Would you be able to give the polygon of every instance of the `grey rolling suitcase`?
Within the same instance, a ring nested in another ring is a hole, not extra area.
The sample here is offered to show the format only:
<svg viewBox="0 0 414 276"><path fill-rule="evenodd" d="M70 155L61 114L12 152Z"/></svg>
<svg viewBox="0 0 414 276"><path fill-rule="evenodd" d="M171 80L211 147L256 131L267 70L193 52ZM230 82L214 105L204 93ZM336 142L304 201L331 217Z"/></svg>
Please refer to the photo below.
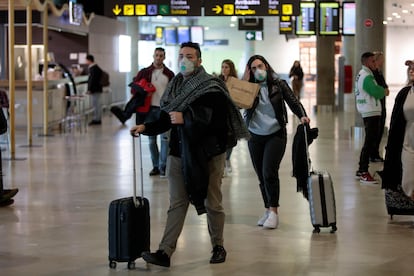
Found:
<svg viewBox="0 0 414 276"><path fill-rule="evenodd" d="M320 227L331 227L331 233L333 233L337 230L336 221L336 209L335 200L334 189L332 181L330 174L326 171L321 171L317 172L311 172L308 178L308 196L310 211L311 221L314 228L313 233L320 233Z"/></svg>
<svg viewBox="0 0 414 276"><path fill-rule="evenodd" d="M321 227L331 227L331 233L333 233L337 230L336 221L336 208L334 190L333 183L329 172L325 171L316 171L310 170L309 172L307 185L311 222L314 228L313 233L319 233ZM311 167L311 163L309 155L306 135L306 127L304 128L307 157L309 170Z"/></svg>

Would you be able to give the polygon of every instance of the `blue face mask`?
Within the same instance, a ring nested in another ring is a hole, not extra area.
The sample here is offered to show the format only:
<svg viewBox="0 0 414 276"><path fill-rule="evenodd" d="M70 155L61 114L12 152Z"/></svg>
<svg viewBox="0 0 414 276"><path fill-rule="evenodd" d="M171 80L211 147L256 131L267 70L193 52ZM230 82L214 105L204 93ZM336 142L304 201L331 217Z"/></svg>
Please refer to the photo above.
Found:
<svg viewBox="0 0 414 276"><path fill-rule="evenodd" d="M179 65L180 71L183 76L187 76L193 73L195 69L195 67L194 63L185 57L180 61Z"/></svg>
<svg viewBox="0 0 414 276"><path fill-rule="evenodd" d="M267 72L266 70L256 69L255 73L254 71L254 76L257 81L262 82L265 80L266 80L267 76Z"/></svg>

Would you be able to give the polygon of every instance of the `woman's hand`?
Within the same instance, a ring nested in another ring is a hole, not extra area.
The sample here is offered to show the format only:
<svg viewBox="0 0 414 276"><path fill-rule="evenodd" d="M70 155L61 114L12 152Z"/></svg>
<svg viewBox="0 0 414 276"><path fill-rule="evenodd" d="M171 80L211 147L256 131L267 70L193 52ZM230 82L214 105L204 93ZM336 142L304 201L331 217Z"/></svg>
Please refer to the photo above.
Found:
<svg viewBox="0 0 414 276"><path fill-rule="evenodd" d="M250 77L250 69L248 65L246 65L245 70L243 75L242 80L249 81Z"/></svg>
<svg viewBox="0 0 414 276"><path fill-rule="evenodd" d="M145 125L143 124L139 124L141 125L136 125L132 127L130 131L131 135L138 137L140 134L141 133L145 131Z"/></svg>
<svg viewBox="0 0 414 276"><path fill-rule="evenodd" d="M302 124L308 123L309 125L310 121L310 118L309 118L305 116L303 117L301 117L300 120Z"/></svg>

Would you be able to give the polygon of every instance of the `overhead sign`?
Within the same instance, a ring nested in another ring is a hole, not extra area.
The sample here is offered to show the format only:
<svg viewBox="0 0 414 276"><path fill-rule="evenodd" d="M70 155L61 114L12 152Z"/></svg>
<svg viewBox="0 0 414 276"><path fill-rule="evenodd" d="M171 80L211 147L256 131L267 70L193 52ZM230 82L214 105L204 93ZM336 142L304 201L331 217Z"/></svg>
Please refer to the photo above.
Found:
<svg viewBox="0 0 414 276"><path fill-rule="evenodd" d="M280 15L297 16L298 16L301 14L300 5L300 0L280 0L279 2L280 11Z"/></svg>
<svg viewBox="0 0 414 276"><path fill-rule="evenodd" d="M204 1L204 16L271 16L286 15L295 16L300 14L299 4L300 0L207 0L203 1L197 0L111 0L105 0L104 8L105 12L105 16L113 17L122 16L155 16L159 15L166 16L201 16L203 4Z"/></svg>
<svg viewBox="0 0 414 276"><path fill-rule="evenodd" d="M262 41L263 39L263 32L261 31L247 31L245 35L245 39L249 41L253 41L257 40L258 41Z"/></svg>
<svg viewBox="0 0 414 276"><path fill-rule="evenodd" d="M201 16L201 0L159 0L155 1L151 0L105 0L105 4L104 6L105 12L105 16L113 17L122 16L155 16L159 15L166 16Z"/></svg>
<svg viewBox="0 0 414 276"><path fill-rule="evenodd" d="M279 0L235 0L231 1L227 0L205 0L204 3L205 10L204 12L205 16L268 16L272 16L279 15Z"/></svg>
<svg viewBox="0 0 414 276"><path fill-rule="evenodd" d="M292 17L287 15L282 15L281 17L280 15L279 26L279 33L282 34L293 34L294 31L293 26Z"/></svg>

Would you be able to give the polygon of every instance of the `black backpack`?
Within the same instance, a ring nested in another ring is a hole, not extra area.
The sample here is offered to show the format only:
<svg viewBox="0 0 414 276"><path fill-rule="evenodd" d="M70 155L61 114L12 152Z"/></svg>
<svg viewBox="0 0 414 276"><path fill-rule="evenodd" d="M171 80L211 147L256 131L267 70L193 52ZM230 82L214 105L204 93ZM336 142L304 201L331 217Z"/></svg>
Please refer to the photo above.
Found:
<svg viewBox="0 0 414 276"><path fill-rule="evenodd" d="M109 81L110 76L109 75L106 71L102 70L101 69L102 73L101 71L100 85L104 87L106 87L110 85L110 79Z"/></svg>

